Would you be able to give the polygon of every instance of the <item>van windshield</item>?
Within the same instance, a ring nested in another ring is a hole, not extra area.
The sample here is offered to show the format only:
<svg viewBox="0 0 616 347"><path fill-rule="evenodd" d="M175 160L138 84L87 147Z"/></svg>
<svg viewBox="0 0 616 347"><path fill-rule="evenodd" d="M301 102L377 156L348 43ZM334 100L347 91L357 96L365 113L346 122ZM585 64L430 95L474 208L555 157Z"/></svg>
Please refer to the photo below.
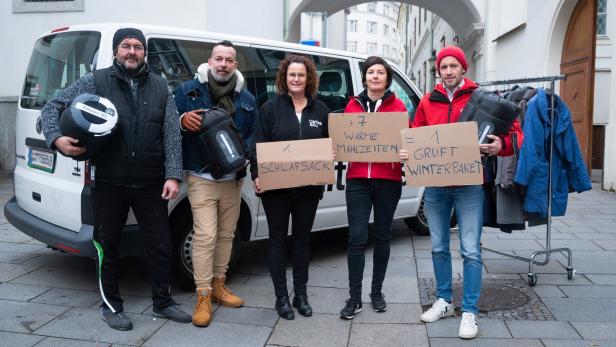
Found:
<svg viewBox="0 0 616 347"><path fill-rule="evenodd" d="M100 33L96 32L86 31L82 32L67 32L45 36L36 42L28 67L21 99L21 107L29 109L41 109L49 99L85 74L95 69L96 61L100 39Z"/></svg>

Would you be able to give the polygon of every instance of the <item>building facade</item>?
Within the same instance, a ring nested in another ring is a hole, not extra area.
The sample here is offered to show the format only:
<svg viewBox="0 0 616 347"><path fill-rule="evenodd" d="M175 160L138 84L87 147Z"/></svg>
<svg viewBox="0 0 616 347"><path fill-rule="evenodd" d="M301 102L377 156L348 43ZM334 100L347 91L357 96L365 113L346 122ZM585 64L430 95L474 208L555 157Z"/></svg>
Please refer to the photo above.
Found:
<svg viewBox="0 0 616 347"><path fill-rule="evenodd" d="M403 60L403 54L401 37L398 27L398 20L400 7L400 3L394 2L368 2L348 8L348 14L346 20L346 50L369 55L378 55L400 66Z"/></svg>

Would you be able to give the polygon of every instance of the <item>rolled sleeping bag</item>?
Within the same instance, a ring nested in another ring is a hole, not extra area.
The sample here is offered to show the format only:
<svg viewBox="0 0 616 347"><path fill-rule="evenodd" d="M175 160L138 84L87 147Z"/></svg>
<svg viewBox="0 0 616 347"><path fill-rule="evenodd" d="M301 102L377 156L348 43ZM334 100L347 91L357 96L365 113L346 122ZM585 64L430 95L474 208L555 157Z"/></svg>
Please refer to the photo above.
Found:
<svg viewBox="0 0 616 347"><path fill-rule="evenodd" d="M520 112L520 108L514 103L492 92L478 88L473 93L467 104L460 115L459 122L472 121L477 122L479 134L478 135L479 143L485 143L490 142L486 135L503 135L507 134L513 122L518 116Z"/></svg>
<svg viewBox="0 0 616 347"><path fill-rule="evenodd" d="M205 165L205 169L211 174L213 178L218 179L224 176L238 171L244 168L248 165L248 151L244 141L228 112L221 108L215 107L204 111L201 125L199 130L195 133L196 141L201 157Z"/></svg>
<svg viewBox="0 0 616 347"><path fill-rule="evenodd" d="M77 96L72 100L70 105L62 113L60 119L60 130L62 134L79 140L77 146L86 148L85 152L76 156L68 156L78 161L91 159L97 155L98 153L115 133L117 128L118 118L117 110L111 101L105 98L95 95L86 93Z"/></svg>

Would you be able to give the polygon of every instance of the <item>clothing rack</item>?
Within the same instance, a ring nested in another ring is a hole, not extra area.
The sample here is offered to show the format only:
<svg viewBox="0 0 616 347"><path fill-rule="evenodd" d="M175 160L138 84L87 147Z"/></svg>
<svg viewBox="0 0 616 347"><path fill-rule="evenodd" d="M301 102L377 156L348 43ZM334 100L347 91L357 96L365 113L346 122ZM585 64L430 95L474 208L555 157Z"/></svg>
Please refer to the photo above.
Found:
<svg viewBox="0 0 616 347"><path fill-rule="evenodd" d="M551 249L551 242L552 212L552 165L554 126L551 126L549 145L548 174L548 205L547 214L546 243L545 250L535 251L528 258L484 247L480 247L484 250L522 261L528 262L529 266L528 275L528 285L532 287L537 283L537 275L533 270L534 265L543 266L548 264L550 260L550 255L557 252L562 254L567 253L567 275L568 279L572 279L574 275L574 271L572 265L572 252L570 248L561 248ZM562 80L566 80L566 75L557 75L541 77L479 82L478 85L483 87L510 86L522 84L537 83L549 83L550 89L550 121L552 125L554 124L555 103L554 98L556 81ZM545 259L542 262L534 259L540 255L545 255Z"/></svg>

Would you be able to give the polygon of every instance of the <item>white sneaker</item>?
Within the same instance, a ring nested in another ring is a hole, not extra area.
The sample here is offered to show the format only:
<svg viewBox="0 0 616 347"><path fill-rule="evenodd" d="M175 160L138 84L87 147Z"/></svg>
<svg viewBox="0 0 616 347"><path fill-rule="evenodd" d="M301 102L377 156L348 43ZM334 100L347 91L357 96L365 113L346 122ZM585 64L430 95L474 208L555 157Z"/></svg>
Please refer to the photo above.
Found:
<svg viewBox="0 0 616 347"><path fill-rule="evenodd" d="M453 315L455 314L454 310L453 305L441 298L439 298L433 303L432 307L421 315L420 319L424 322L429 323L434 322L444 317Z"/></svg>
<svg viewBox="0 0 616 347"><path fill-rule="evenodd" d="M459 329L459 337L465 339L471 339L476 337L478 333L478 326L475 314L467 312L463 312L461 321Z"/></svg>

